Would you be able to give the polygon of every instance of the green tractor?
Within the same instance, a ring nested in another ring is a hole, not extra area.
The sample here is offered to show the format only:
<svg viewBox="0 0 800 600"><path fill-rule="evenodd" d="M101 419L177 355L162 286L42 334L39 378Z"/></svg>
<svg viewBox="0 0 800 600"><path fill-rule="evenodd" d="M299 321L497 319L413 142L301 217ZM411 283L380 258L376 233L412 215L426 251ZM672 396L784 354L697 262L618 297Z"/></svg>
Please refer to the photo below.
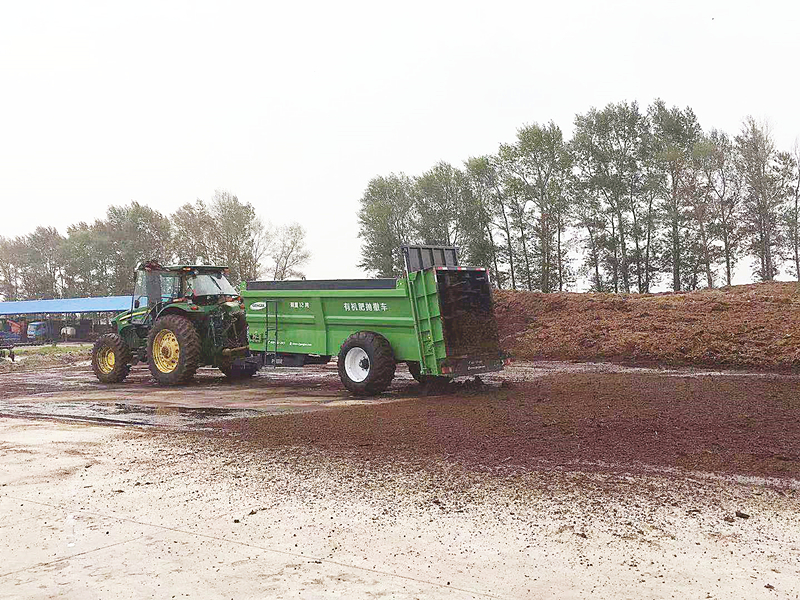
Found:
<svg viewBox="0 0 800 600"><path fill-rule="evenodd" d="M163 266L151 261L137 267L131 310L117 316L114 320L117 332L103 335L95 344L92 353L92 369L102 383L118 383L123 381L134 364L146 361L158 385L173 385L185 383L192 379L198 367L209 365L217 367L229 378L251 377L258 369L258 364L244 360L249 355L246 318L239 293L225 278L226 267L189 265Z"/></svg>

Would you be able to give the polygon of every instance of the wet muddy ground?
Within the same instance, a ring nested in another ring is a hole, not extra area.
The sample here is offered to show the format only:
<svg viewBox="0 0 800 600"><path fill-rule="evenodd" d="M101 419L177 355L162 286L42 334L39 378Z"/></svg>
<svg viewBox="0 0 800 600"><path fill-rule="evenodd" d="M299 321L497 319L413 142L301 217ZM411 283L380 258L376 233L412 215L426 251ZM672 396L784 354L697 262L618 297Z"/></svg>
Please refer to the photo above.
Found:
<svg viewBox="0 0 800 600"><path fill-rule="evenodd" d="M535 469L542 465L570 468L672 468L728 474L800 479L800 375L677 369L632 368L600 363L517 363L502 373L485 376L482 381L459 381L441 390L420 387L402 366L390 390L377 398L355 398L346 394L333 363L321 366L264 370L251 380L231 383L213 369L201 369L195 382L186 387L164 388L154 385L146 368L136 367L123 385L100 385L85 364L39 372L16 372L0 375L0 415L52 418L123 425L201 428L211 435L234 436L237 440L267 447L307 446L359 460L424 462L448 458L470 469Z"/></svg>
<svg viewBox="0 0 800 600"><path fill-rule="evenodd" d="M146 368L137 367L123 386L97 384L87 364L0 374L0 556L0 596L12 598L202 597L206 598L323 597L458 598L600 597L611 598L800 598L800 378L791 375L683 369L664 370L589 363L517 363L503 373L437 390L421 388L402 367L389 393L373 399L352 399L339 383L335 364L261 372L249 382L229 383L214 370L204 368L190 387L155 387Z"/></svg>
<svg viewBox="0 0 800 600"><path fill-rule="evenodd" d="M17 371L0 375L0 415L54 418L125 425L190 427L218 419L254 416L292 411L301 411L324 407L344 406L362 401L350 397L340 384L335 364L302 368L264 369L254 379L235 382L228 381L217 369L201 368L192 384L178 387L157 387L145 366L136 366L123 384L105 385L97 381L87 363L38 371ZM392 391L377 399L370 399L369 403L380 403L402 397L414 380L400 375Z"/></svg>

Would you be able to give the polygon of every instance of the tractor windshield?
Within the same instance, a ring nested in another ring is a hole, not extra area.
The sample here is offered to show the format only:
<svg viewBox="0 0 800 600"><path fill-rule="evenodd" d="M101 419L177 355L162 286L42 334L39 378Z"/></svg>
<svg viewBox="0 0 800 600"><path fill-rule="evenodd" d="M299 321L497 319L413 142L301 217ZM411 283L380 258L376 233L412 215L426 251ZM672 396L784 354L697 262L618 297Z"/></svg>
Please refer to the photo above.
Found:
<svg viewBox="0 0 800 600"><path fill-rule="evenodd" d="M152 307L164 302L169 302L177 299L207 296L239 296L238 292L228 281L221 272L213 273L206 273L174 271L142 270L137 273L134 295L134 309ZM142 320L146 311L140 311Z"/></svg>
<svg viewBox="0 0 800 600"><path fill-rule="evenodd" d="M224 295L233 296L238 296L238 293L224 276L220 273L204 273L191 276L186 278L186 296L203 296L207 295L212 296Z"/></svg>

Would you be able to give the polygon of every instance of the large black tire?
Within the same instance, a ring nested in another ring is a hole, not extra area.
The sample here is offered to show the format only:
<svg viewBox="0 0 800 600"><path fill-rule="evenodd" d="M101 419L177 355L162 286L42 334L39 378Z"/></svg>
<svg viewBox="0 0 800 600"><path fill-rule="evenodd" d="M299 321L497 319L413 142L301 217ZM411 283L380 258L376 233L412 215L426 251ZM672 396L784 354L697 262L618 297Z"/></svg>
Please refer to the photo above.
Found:
<svg viewBox="0 0 800 600"><path fill-rule="evenodd" d="M421 374L421 368L419 362L413 361L409 361L407 364L409 371L413 378L422 385L435 387L446 386L452 379L448 377L442 376L425 375Z"/></svg>
<svg viewBox="0 0 800 600"><path fill-rule="evenodd" d="M175 385L188 382L194 377L200 362L201 343L199 335L193 324L188 318L178 315L166 315L156 320L148 335L147 347L148 351L148 365L151 373L159 385Z"/></svg>
<svg viewBox="0 0 800 600"><path fill-rule="evenodd" d="M240 359L239 361L223 358L218 367L226 377L232 380L249 378L255 375L258 370L258 365L251 363L243 363ZM236 316L235 330L235 334L231 339L229 343L230 347L244 346L249 344L246 318L243 312ZM249 350L247 354L249 356Z"/></svg>
<svg viewBox="0 0 800 600"><path fill-rule="evenodd" d="M348 390L355 395L362 396L378 395L388 388L395 374L396 363L391 346L386 338L374 332L362 331L349 336L342 345L338 357L338 370L341 381Z"/></svg>
<svg viewBox="0 0 800 600"><path fill-rule="evenodd" d="M123 339L117 333L109 333L98 338L93 347L91 362L93 371L100 382L105 383L120 383L126 378L130 371L132 360L132 354Z"/></svg>

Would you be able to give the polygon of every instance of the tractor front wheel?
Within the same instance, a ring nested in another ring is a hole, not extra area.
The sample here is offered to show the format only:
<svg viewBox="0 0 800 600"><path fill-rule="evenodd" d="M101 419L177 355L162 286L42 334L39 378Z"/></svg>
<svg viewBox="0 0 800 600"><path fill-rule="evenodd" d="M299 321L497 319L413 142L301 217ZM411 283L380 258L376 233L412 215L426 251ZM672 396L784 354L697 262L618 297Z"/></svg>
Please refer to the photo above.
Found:
<svg viewBox="0 0 800 600"><path fill-rule="evenodd" d="M159 385L175 385L185 383L193 378L199 365L201 347L200 338L196 329L190 320L180 315L166 315L156 320L148 335L148 365L151 373Z"/></svg>
<svg viewBox="0 0 800 600"><path fill-rule="evenodd" d="M109 333L100 337L93 346L91 363L93 371L100 382L105 383L121 383L129 373L132 360L131 352L119 334Z"/></svg>
<svg viewBox="0 0 800 600"><path fill-rule="evenodd" d="M386 338L374 332L363 331L350 335L342 345L338 357L338 370L341 381L348 390L355 395L362 396L376 395L388 388L395 374L396 363L391 346Z"/></svg>

